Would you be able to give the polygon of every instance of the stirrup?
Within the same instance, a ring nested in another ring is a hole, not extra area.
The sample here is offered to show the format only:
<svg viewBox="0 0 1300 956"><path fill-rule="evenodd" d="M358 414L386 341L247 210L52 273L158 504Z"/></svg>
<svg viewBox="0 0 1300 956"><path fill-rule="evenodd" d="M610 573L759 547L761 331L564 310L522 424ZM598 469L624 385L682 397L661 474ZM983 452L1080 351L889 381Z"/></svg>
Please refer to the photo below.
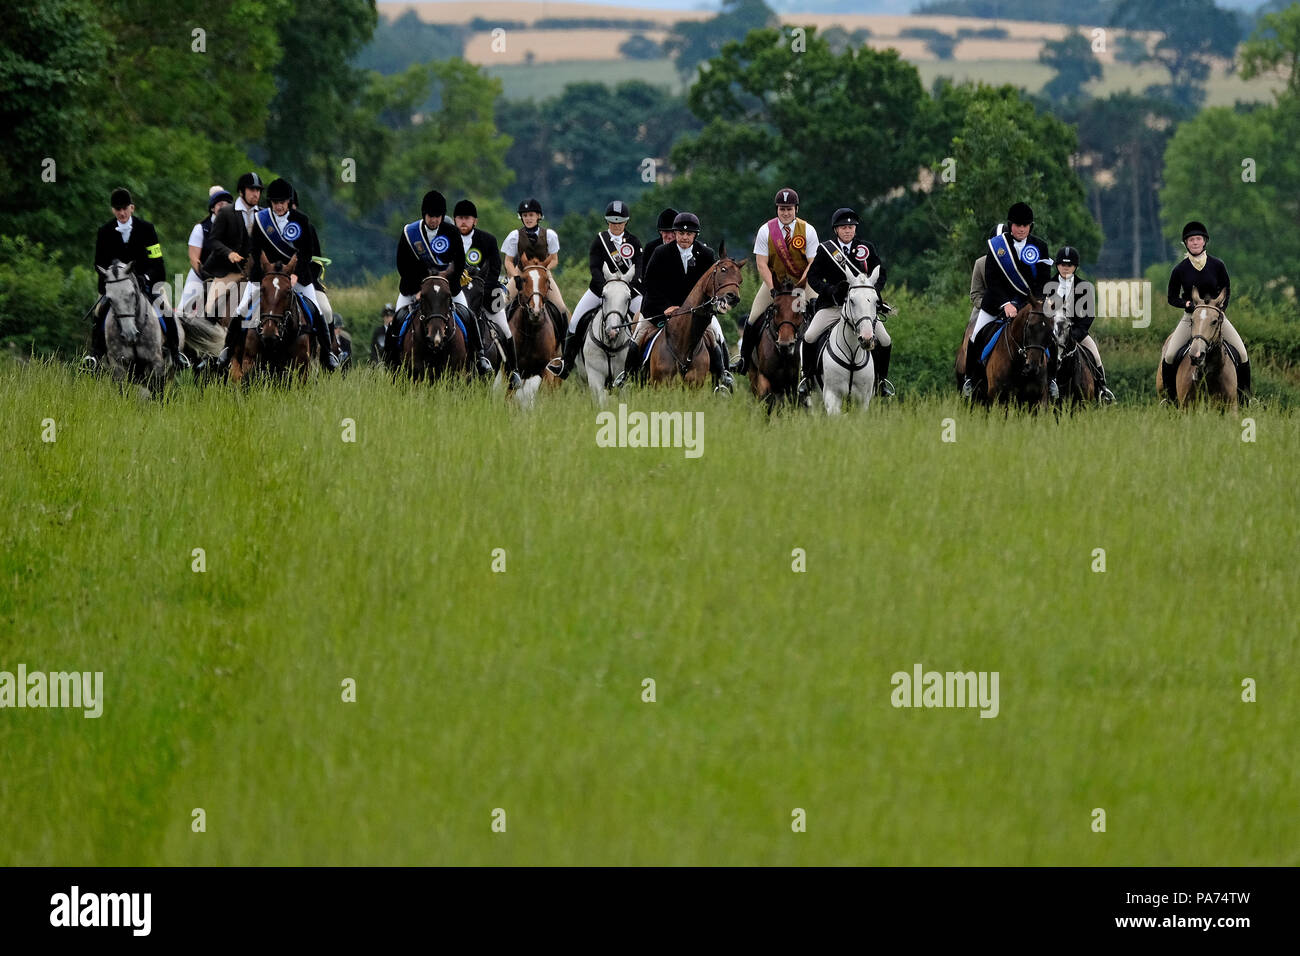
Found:
<svg viewBox="0 0 1300 956"><path fill-rule="evenodd" d="M171 355L173 362L178 368L183 369L192 368L192 364L187 356L179 349L173 349Z"/></svg>
<svg viewBox="0 0 1300 956"><path fill-rule="evenodd" d="M1115 396L1108 387L1104 386L1103 385L1098 395L1099 400L1101 404L1111 404L1115 402Z"/></svg>
<svg viewBox="0 0 1300 956"><path fill-rule="evenodd" d="M1060 393L1059 386L1056 380L1054 378L1049 380L1049 393L1052 400L1058 400L1060 397Z"/></svg>
<svg viewBox="0 0 1300 956"><path fill-rule="evenodd" d="M970 376L966 376L961 389L962 396L968 398L973 398L974 390L974 383Z"/></svg>
<svg viewBox="0 0 1300 956"><path fill-rule="evenodd" d="M614 389L622 388L626 383L629 377L628 372L625 369L617 374L611 384L611 388Z"/></svg>
<svg viewBox="0 0 1300 956"><path fill-rule="evenodd" d="M479 353L476 360L476 369L478 373L483 376L488 376L492 374L493 370L490 360L483 353Z"/></svg>
<svg viewBox="0 0 1300 956"><path fill-rule="evenodd" d="M507 391L514 391L522 388L523 382L517 370L512 370L509 374L507 385Z"/></svg>
<svg viewBox="0 0 1300 956"><path fill-rule="evenodd" d="M744 355L740 354L733 359L729 367L729 372L736 374L746 374L746 369L747 365Z"/></svg>
<svg viewBox="0 0 1300 956"><path fill-rule="evenodd" d="M82 359L77 368L81 371L93 373L98 370L99 362L95 355L87 354Z"/></svg>
<svg viewBox="0 0 1300 956"><path fill-rule="evenodd" d="M882 397L893 397L895 394L895 389L891 382L886 378L881 378L878 383L877 390Z"/></svg>
<svg viewBox="0 0 1300 956"><path fill-rule="evenodd" d="M734 381L729 372L724 371L719 377L718 383L714 389L714 393L724 393L729 394L733 392Z"/></svg>

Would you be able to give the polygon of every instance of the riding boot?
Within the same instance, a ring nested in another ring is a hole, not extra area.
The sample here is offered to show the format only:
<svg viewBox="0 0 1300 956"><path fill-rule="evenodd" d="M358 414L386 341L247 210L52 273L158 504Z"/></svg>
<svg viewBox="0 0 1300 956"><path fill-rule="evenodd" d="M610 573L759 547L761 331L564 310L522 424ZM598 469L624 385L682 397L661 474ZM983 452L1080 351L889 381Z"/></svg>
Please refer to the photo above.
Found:
<svg viewBox="0 0 1300 956"><path fill-rule="evenodd" d="M92 356L97 360L103 358L106 354L106 347L105 324L109 307L107 299L103 299L97 308L96 315L92 330Z"/></svg>
<svg viewBox="0 0 1300 956"><path fill-rule="evenodd" d="M633 340L628 347L628 352L625 365L625 375L626 379L630 379L638 373L641 367L643 359L644 346Z"/></svg>
<svg viewBox="0 0 1300 956"><path fill-rule="evenodd" d="M504 354L504 366L508 376L508 389L514 390L522 386L522 381L519 375L517 355L513 338L498 339Z"/></svg>
<svg viewBox="0 0 1300 956"><path fill-rule="evenodd" d="M977 384L985 375L976 344L973 337L968 342L966 355L965 370L965 383L962 390L965 396L973 398Z"/></svg>
<svg viewBox="0 0 1300 956"><path fill-rule="evenodd" d="M1098 363L1096 375L1096 385L1098 400L1103 404L1112 404L1115 400L1114 395L1107 386L1104 368Z"/></svg>
<svg viewBox="0 0 1300 956"><path fill-rule="evenodd" d="M762 324L761 319L753 322L746 321L742 334L740 356L733 371L739 374L747 374L752 362L753 351L757 344L762 331Z"/></svg>
<svg viewBox="0 0 1300 956"><path fill-rule="evenodd" d="M481 375L490 375L492 371L491 363L484 353L484 346L478 321L471 319L464 323L467 352L467 358L471 367ZM453 304L453 313L455 313L455 308Z"/></svg>
<svg viewBox="0 0 1300 956"><path fill-rule="evenodd" d="M877 345L873 352L873 360L875 368L877 393L884 397L892 397L895 393L894 387L887 377L892 347L892 345Z"/></svg>
<svg viewBox="0 0 1300 956"><path fill-rule="evenodd" d="M1238 380L1237 389L1240 402L1245 405L1249 405L1253 397L1251 391L1251 372L1249 360L1237 366L1237 376Z"/></svg>
<svg viewBox="0 0 1300 956"><path fill-rule="evenodd" d="M734 383L732 376L726 365L722 344L716 342L709 350L711 371L715 385L715 391L731 391Z"/></svg>
<svg viewBox="0 0 1300 956"><path fill-rule="evenodd" d="M563 355L563 367L559 376L562 379L566 379L575 366L578 355L582 348L585 336L591 320L592 313L588 312L585 316L580 319L573 333L568 334L564 344Z"/></svg>
<svg viewBox="0 0 1300 956"><path fill-rule="evenodd" d="M332 371L338 367L339 361L337 356L333 353L330 332L323 319L318 317L310 317L306 320L311 321L311 332L317 340L320 364L324 369Z"/></svg>
<svg viewBox="0 0 1300 956"><path fill-rule="evenodd" d="M1162 379L1167 396L1171 404L1177 404L1177 387L1176 383L1177 369L1173 364L1166 362L1162 360L1161 369Z"/></svg>

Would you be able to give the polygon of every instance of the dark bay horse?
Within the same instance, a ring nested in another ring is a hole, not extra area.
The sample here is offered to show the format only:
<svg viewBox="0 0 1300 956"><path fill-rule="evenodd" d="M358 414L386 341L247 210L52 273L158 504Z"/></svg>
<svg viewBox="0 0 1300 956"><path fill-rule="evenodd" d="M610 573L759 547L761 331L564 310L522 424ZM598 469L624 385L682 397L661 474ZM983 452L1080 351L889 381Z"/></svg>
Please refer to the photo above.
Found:
<svg viewBox="0 0 1300 956"><path fill-rule="evenodd" d="M704 335L715 314L723 314L739 302L739 290L743 280L741 269L746 260L734 260L726 256L726 249L724 241L719 247L718 260L698 281L687 298L680 306L669 310L663 329L655 333L644 366L647 379L651 384L667 384L680 376L685 385L703 388L710 374L709 350L705 346Z"/></svg>
<svg viewBox="0 0 1300 956"><path fill-rule="evenodd" d="M984 365L985 371L983 402L987 408L996 402L1006 405L1012 403L1037 410L1046 407L1048 399L1049 350L1053 344L1051 323L1043 310L1044 300L1031 298L1028 304L1018 310L1016 316L1003 325L1000 335ZM975 392L979 398L981 383L977 382Z"/></svg>
<svg viewBox="0 0 1300 956"><path fill-rule="evenodd" d="M440 378L446 376L464 378L468 368L465 336L456 324L451 283L446 272L426 276L422 283L418 297L403 323L406 327L403 333L399 325L400 366L411 373L416 380Z"/></svg>
<svg viewBox="0 0 1300 956"><path fill-rule="evenodd" d="M1222 338L1222 327L1225 315L1222 307L1226 293L1222 292L1213 299L1204 299L1195 288L1192 295L1193 309L1191 317L1193 334L1187 349L1178 362L1176 377L1177 404L1179 408L1186 408L1198 399L1212 399L1229 411L1236 412L1239 398L1236 366L1229 354ZM1163 394L1164 388L1159 363L1156 370L1157 394Z"/></svg>
<svg viewBox="0 0 1300 956"><path fill-rule="evenodd" d="M303 315L298 295L293 292L292 273L296 264L297 254L286 263L271 264L263 253L261 264L263 275L261 282L260 318L257 326L246 331L241 349L231 362L230 373L231 381L241 381L255 371L264 371L276 378L288 380L296 370L300 382L305 382L316 345L309 323Z"/></svg>
<svg viewBox="0 0 1300 956"><path fill-rule="evenodd" d="M770 411L778 401L793 403L797 396L799 376L799 360L798 347L802 339L806 318L806 290L787 281L772 294L773 307L763 316L764 330L754 353L754 373L748 376L752 394L757 398L765 401Z"/></svg>

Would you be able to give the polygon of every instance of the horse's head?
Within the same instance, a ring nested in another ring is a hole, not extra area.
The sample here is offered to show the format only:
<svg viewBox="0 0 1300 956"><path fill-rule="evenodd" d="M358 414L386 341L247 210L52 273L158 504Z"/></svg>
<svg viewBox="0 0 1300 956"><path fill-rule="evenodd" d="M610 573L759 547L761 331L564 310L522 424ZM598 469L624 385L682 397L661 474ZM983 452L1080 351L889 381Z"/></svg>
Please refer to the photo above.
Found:
<svg viewBox="0 0 1300 956"><path fill-rule="evenodd" d="M1221 292L1212 298L1202 296L1198 289L1193 289L1192 295L1193 309L1191 314L1192 338L1188 353L1194 366L1198 368L1202 367L1210 350L1219 347L1222 340L1222 325L1225 315L1223 309L1226 292Z"/></svg>
<svg viewBox="0 0 1300 956"><path fill-rule="evenodd" d="M1051 319L1047 314L1046 299L1031 297L1027 305L1018 310L1015 322L1021 322L1021 331L1013 337L1018 341L1018 354L1029 371L1034 374L1041 374L1047 371L1049 349L1055 336L1056 322L1055 313ZM1068 336L1068 320L1065 327Z"/></svg>
<svg viewBox="0 0 1300 956"><path fill-rule="evenodd" d="M264 252L261 258L262 276L260 287L261 294L259 335L265 342L278 342L285 337L289 320L293 312L292 275L297 259L296 253L287 263L270 263Z"/></svg>
<svg viewBox="0 0 1300 956"><path fill-rule="evenodd" d="M129 344L133 344L138 334L135 320L139 312L139 301L141 293L138 280L133 271L133 265L114 259L108 268L97 267L105 279L105 296L108 300L113 316L117 321L123 340Z"/></svg>
<svg viewBox="0 0 1300 956"><path fill-rule="evenodd" d="M1063 303L1059 298L1052 296L1045 301L1045 308L1050 314L1052 337L1062 354L1070 349L1070 339L1071 319Z"/></svg>
<svg viewBox="0 0 1300 956"><path fill-rule="evenodd" d="M787 280L773 292L772 297L775 313L770 322L778 351L785 354L792 354L801 339L802 327L806 317L806 290Z"/></svg>
<svg viewBox="0 0 1300 956"><path fill-rule="evenodd" d="M418 324L427 346L436 352L441 349L454 337L455 331L452 290L449 271L438 273L433 273L423 278L418 296Z"/></svg>
<svg viewBox="0 0 1300 956"><path fill-rule="evenodd" d="M878 314L880 296L874 285L879 280L880 266L878 266L868 275L859 274L850 281L841 312L843 322L856 334L859 346L867 351L875 348L874 324Z"/></svg>
<svg viewBox="0 0 1300 956"><path fill-rule="evenodd" d="M604 264L603 271L606 280L602 292L601 315L599 334L606 345L613 346L631 336L631 326L629 313L632 296L631 286L623 276Z"/></svg>
<svg viewBox="0 0 1300 956"><path fill-rule="evenodd" d="M719 314L723 314L740 302L739 290L743 281L742 268L747 260L737 260L726 257L725 239L719 246L718 261L712 266L707 274L706 296L713 302L714 311Z"/></svg>
<svg viewBox="0 0 1300 956"><path fill-rule="evenodd" d="M546 316L545 304L551 281L549 271L538 264L525 267L521 275L515 277L515 286L518 293L518 300L533 325L540 325Z"/></svg>

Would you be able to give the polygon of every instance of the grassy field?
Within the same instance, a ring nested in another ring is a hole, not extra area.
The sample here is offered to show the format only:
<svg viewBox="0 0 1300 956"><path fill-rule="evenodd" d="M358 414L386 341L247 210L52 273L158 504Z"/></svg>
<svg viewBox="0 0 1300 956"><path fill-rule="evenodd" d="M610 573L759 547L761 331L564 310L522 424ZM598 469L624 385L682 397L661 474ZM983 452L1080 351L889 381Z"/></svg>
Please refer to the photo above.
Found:
<svg viewBox="0 0 1300 956"><path fill-rule="evenodd" d="M1 367L0 669L103 671L103 716L64 710L0 710L0 864L1300 864L1294 733L1300 710L1293 513L1297 414L1259 408L1253 444L1235 418L1129 406L1061 421L969 415L954 401L923 397L838 420L797 416L768 421L747 399L632 391L632 409L701 411L701 457L675 449L597 448L595 408L575 389L526 414L483 392L395 386L370 368L287 392L179 386L163 404L142 405L58 365ZM1000 673L999 715L983 720L974 709L895 709L890 675L924 668ZM1241 702L1242 679L1258 681L1258 703ZM807 833L791 832L795 807L807 812ZM1106 833L1091 831L1094 807L1107 811ZM806 574L791 571L794 548L806 550ZM191 831L193 809L206 811L206 832ZM506 811L506 833L491 831L494 809ZM1095 548L1106 549L1106 572L1093 573ZM55 419L56 441L41 441L45 418ZM341 700L346 678L356 680L356 702ZM642 702L644 679L656 681L656 701Z"/></svg>

